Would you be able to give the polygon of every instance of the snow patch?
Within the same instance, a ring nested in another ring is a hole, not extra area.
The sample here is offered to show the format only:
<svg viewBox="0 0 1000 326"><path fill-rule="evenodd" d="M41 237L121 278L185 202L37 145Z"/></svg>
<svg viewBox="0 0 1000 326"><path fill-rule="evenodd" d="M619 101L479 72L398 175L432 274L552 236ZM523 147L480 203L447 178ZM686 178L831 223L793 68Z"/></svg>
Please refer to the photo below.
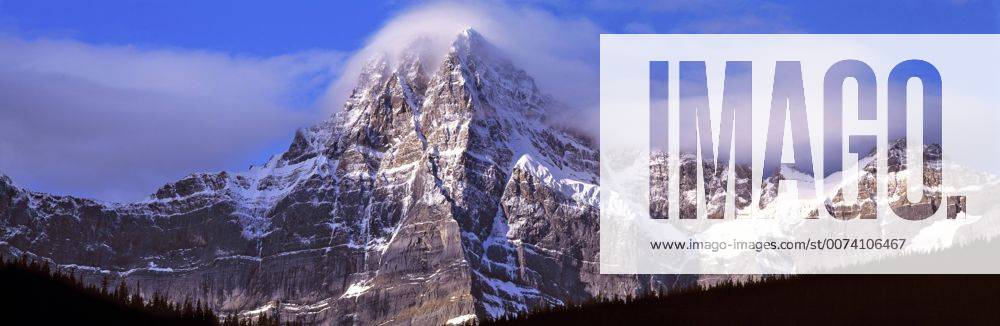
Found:
<svg viewBox="0 0 1000 326"><path fill-rule="evenodd" d="M466 314L449 319L444 323L447 325L461 325L466 323L472 321L476 320L476 315L472 314Z"/></svg>
<svg viewBox="0 0 1000 326"><path fill-rule="evenodd" d="M371 280L363 280L358 282L351 284L341 297L341 299L358 297L373 287Z"/></svg>

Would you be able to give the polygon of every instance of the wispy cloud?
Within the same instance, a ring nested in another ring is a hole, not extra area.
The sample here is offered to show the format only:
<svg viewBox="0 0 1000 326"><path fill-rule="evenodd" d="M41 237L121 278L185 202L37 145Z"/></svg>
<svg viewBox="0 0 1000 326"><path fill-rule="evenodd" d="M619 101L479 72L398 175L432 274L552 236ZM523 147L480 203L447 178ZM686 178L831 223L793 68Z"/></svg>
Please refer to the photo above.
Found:
<svg viewBox="0 0 1000 326"><path fill-rule="evenodd" d="M309 90L320 88L330 80L343 55L331 52L312 52L265 58L236 56L213 52L185 50L153 50L122 46L95 45L68 40L26 40L4 36L0 41L0 172L12 176L16 182L34 189L112 200L132 200L152 192L160 185L191 172L241 168L264 148L287 140L295 128L316 120L316 110L308 107Z"/></svg>
<svg viewBox="0 0 1000 326"><path fill-rule="evenodd" d="M349 59L341 79L336 82L331 92L329 107L338 107L355 83L355 79L362 63L376 53L387 53L392 56L408 46L412 40L420 38L428 50L443 55L460 32L467 27L472 27L509 56L513 62L534 77L542 90L570 106L575 112L562 112L575 117L574 123L585 121L581 130L597 130L597 119L599 36L604 30L591 20L581 17L565 17L528 5L510 5L491 2L471 4L465 3L439 2L411 7L390 20L367 41L365 48L357 52Z"/></svg>

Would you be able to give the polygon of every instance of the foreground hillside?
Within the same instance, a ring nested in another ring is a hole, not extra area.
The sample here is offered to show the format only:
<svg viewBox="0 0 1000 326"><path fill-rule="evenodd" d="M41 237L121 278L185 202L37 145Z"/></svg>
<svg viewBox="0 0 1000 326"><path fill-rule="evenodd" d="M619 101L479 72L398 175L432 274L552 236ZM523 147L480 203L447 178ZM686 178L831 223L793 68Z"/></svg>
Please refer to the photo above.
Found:
<svg viewBox="0 0 1000 326"><path fill-rule="evenodd" d="M725 324L830 325L877 325L882 324L905 325L1000 325L1000 309L996 309L1000 298L1000 276L994 275L814 275L785 278L739 284L728 283L707 290L692 289L658 297L650 296L631 300L599 301L548 310L525 316L497 321L497 325L548 325L560 323L595 325L660 325Z"/></svg>

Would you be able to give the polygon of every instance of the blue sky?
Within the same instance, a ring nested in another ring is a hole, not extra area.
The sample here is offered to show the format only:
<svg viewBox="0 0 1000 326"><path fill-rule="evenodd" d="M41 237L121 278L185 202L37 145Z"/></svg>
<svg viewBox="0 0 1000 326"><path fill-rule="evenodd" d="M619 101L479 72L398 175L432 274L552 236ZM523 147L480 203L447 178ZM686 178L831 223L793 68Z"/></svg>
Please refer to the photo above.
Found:
<svg viewBox="0 0 1000 326"><path fill-rule="evenodd" d="M392 4L369 4L363 1L194 1L0 1L0 25L6 30L23 36L69 38L91 43L106 44L132 44L141 46L207 49L256 55L275 55L311 49L330 49L349 50L359 48L366 37L388 18L400 6Z"/></svg>
<svg viewBox="0 0 1000 326"><path fill-rule="evenodd" d="M404 16L435 4L404 1L383 2L353 1L0 1L0 171L31 189L113 200L133 200L154 191L156 187L194 171L242 170L284 149L295 129L322 119L336 103L322 102L358 53L380 35L453 18L439 15L395 25ZM527 43L543 48L552 60L570 60L584 67L583 76L596 70L596 46L599 33L1000 33L1000 2L968 0L916 1L634 1L555 1L481 2L479 15L498 15L492 33L504 33L505 26L538 35ZM559 84L564 72L538 72L542 85ZM592 86L571 84L565 92L577 92ZM511 44L526 40L523 31L508 39ZM537 58L539 53L523 50L522 57ZM529 72L533 62L521 61ZM552 66L541 59L535 66ZM551 30L532 33L531 28Z"/></svg>
<svg viewBox="0 0 1000 326"><path fill-rule="evenodd" d="M364 1L276 1L60 1L2 0L0 4L0 29L24 37L70 38L89 43L206 49L255 55L273 55L315 49L355 50L363 46L364 40L396 13L417 3L394 1L381 3ZM784 32L822 33L997 33L1000 8L997 1L956 0L926 1L784 1L762 2L738 1L609 1L582 2L558 1L521 2L520 5L535 6L561 16L587 18L611 32L684 32L761 33ZM713 25L728 22L728 27Z"/></svg>

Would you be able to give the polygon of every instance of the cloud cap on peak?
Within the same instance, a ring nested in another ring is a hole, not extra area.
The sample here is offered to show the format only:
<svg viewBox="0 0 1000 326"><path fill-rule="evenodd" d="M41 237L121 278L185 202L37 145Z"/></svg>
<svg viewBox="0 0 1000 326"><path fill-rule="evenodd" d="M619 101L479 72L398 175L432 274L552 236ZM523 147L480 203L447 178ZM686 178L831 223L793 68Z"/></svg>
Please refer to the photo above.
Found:
<svg viewBox="0 0 1000 326"><path fill-rule="evenodd" d="M599 35L604 31L589 20L558 17L546 11L524 6L509 6L493 3L468 4L443 2L417 6L401 13L387 23L367 41L366 45L348 60L342 74L327 93L327 106L333 114L341 109L347 97L356 85L358 77L368 59L380 53L385 54L390 65L395 66L416 40L420 40L421 56L429 71L434 71L456 43L462 39L479 39L501 51L516 66L524 70L536 80L540 89L576 110L588 110L590 116L596 116L598 84ZM597 123L584 123L596 129Z"/></svg>

